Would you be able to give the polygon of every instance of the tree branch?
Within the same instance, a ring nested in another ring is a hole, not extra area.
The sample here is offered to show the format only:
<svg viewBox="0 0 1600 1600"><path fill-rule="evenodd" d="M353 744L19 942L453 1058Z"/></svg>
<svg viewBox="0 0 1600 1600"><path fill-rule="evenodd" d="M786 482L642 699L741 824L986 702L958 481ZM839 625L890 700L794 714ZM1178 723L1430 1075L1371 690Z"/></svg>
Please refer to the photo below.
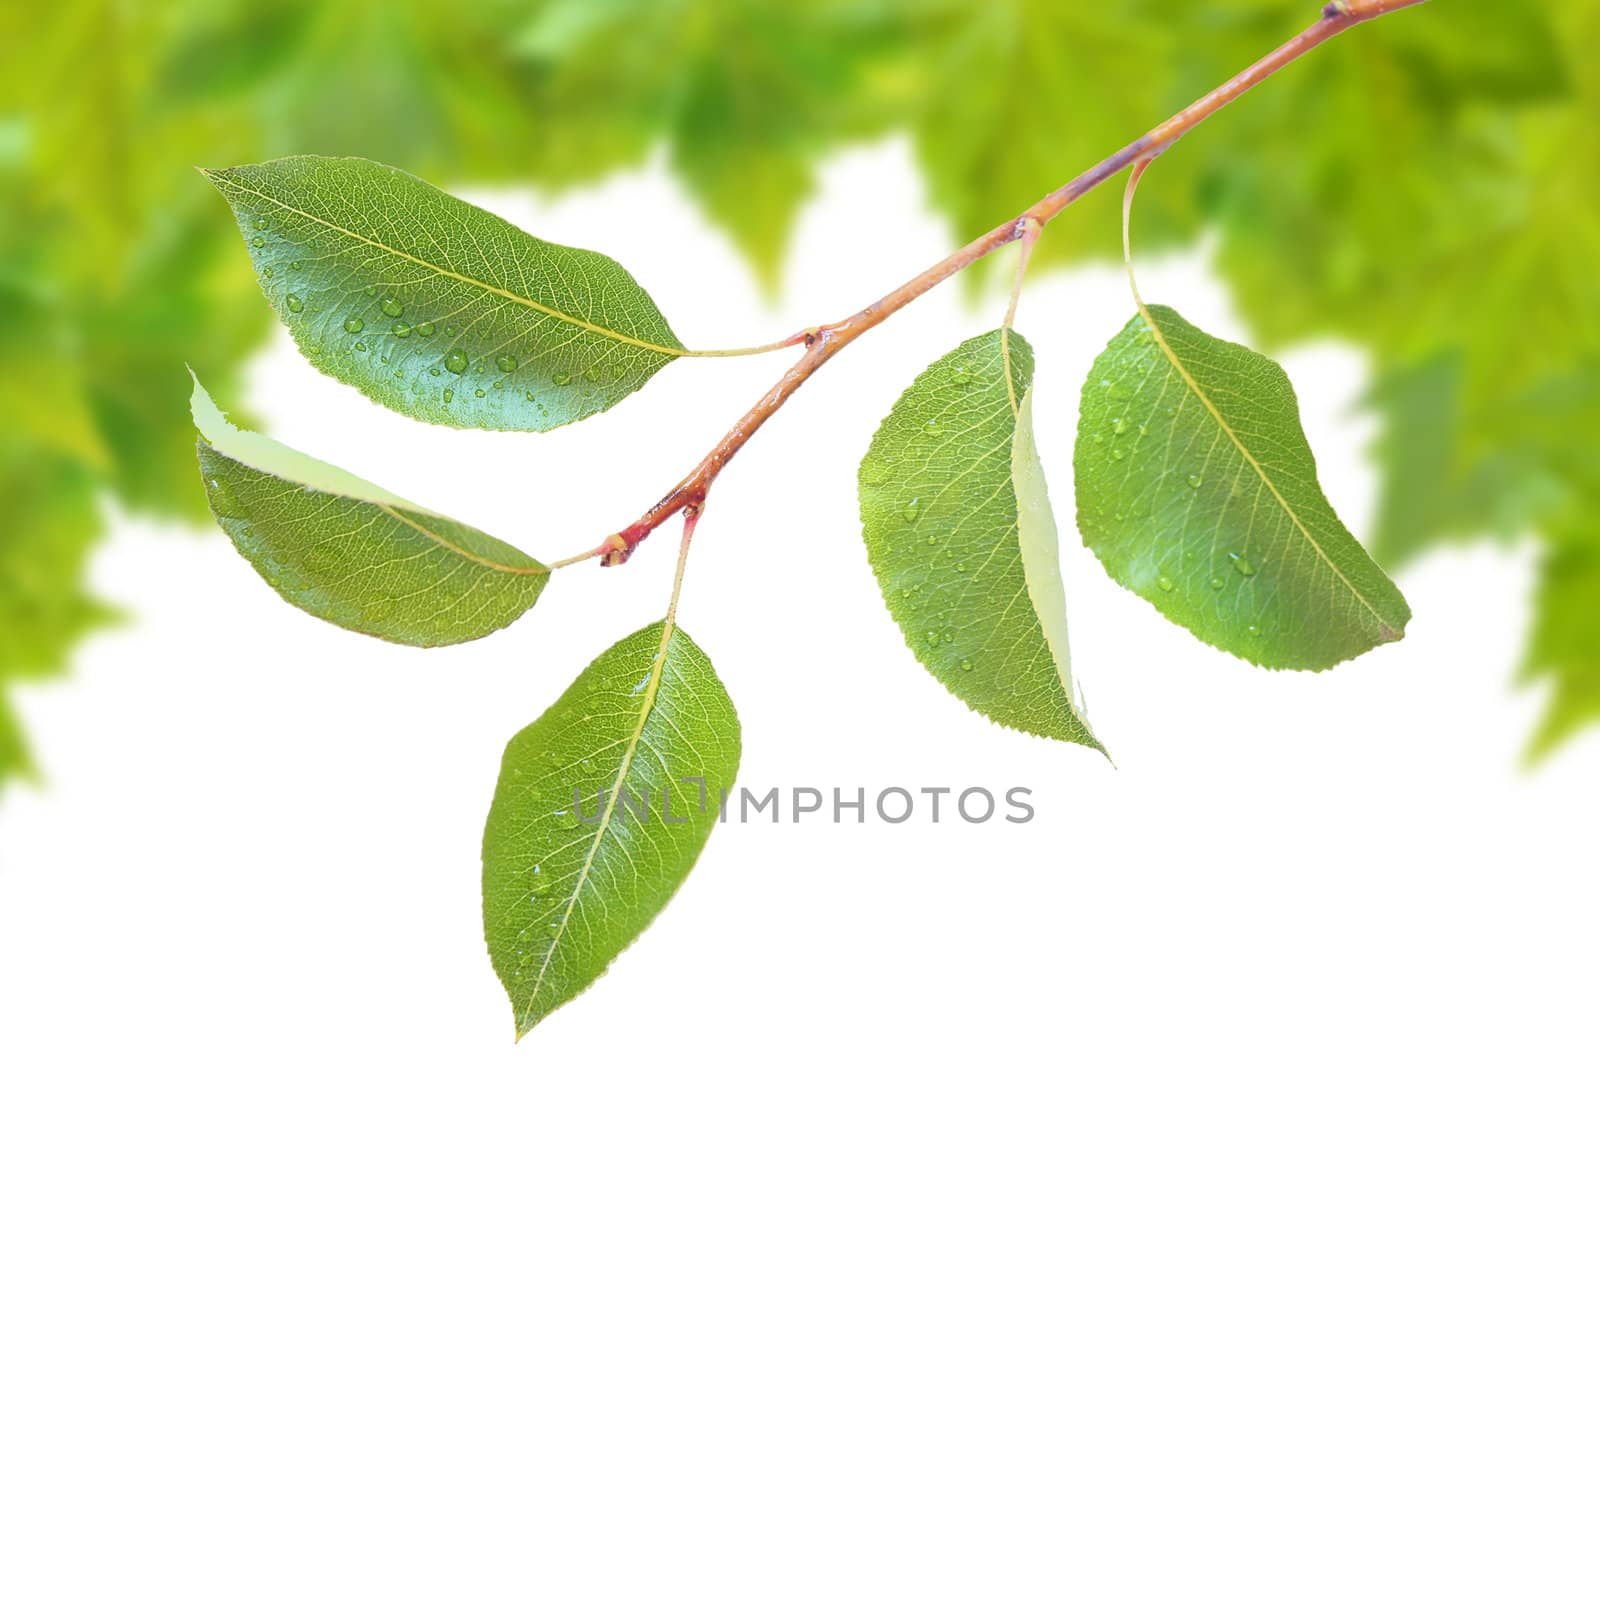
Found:
<svg viewBox="0 0 1600 1600"><path fill-rule="evenodd" d="M685 478L629 526L610 536L598 549L603 565L621 565L648 534L679 511L698 514L713 483L735 454L803 384L851 343L933 288L1004 245L1032 237L1070 205L1118 173L1159 156L1187 132L1260 83L1326 41L1362 23L1425 0L1329 0L1318 20L1230 79L1140 137L1055 190L1017 216L1003 222L842 321L809 329L788 343L804 343L804 353L734 425Z"/></svg>

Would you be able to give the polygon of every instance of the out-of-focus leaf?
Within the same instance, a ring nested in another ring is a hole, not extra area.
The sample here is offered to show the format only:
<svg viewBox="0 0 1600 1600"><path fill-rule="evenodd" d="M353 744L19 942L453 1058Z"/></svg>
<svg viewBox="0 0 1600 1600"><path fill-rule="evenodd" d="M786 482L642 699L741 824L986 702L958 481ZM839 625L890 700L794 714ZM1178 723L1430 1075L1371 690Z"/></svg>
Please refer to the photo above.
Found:
<svg viewBox="0 0 1600 1600"><path fill-rule="evenodd" d="M88 594L86 587L88 557L99 530L95 475L78 463L41 454L8 441L0 442L0 504L5 507L0 533L0 782L34 773L27 742L8 692L15 683L47 677L64 670L73 644L91 628L114 619L114 611Z"/></svg>
<svg viewBox="0 0 1600 1600"><path fill-rule="evenodd" d="M914 49L924 70L905 108L933 197L964 238L974 236L1023 208L1172 112L1172 68L1180 46L1173 29L1208 25L1190 6L1181 25L1165 14L1173 8L1138 0L1112 5L1081 5L1072 0L990 0L983 5L935 0L917 15ZM1078 216L1044 231L1035 253L1036 265L1047 265L1104 253L1108 242L1091 216L1104 214L1097 198ZM1145 222L1157 242L1170 238L1177 220L1192 224L1194 212L1180 188L1151 195Z"/></svg>
<svg viewBox="0 0 1600 1600"><path fill-rule="evenodd" d="M213 513L241 553L282 597L307 612L349 629L407 645L440 646L475 640L516 620L534 604L548 580L550 570L516 548L271 439L231 425L196 379L192 399L201 473Z"/></svg>
<svg viewBox="0 0 1600 1600"><path fill-rule="evenodd" d="M1056 533L1031 426L1033 353L1022 336L999 330L971 339L927 368L901 396L877 432L857 474L864 533L870 560L886 603L916 657L946 688L976 710L1007 727L1101 749L1074 697Z"/></svg>
<svg viewBox="0 0 1600 1600"><path fill-rule="evenodd" d="M298 156L207 173L234 211L264 293L311 364L407 417L464 427L542 431L601 412L639 388L683 350L653 301L623 267L600 253L548 243L401 170L359 158Z"/></svg>
<svg viewBox="0 0 1600 1600"><path fill-rule="evenodd" d="M822 157L847 141L880 134L898 118L905 35L918 25L906 0L810 0L805 6L756 0L555 0L539 8L518 37L517 48L532 70L543 137L529 151L531 175L563 184L638 160L662 144L671 167L715 222L741 245L767 285L775 281L795 217L814 187L813 173Z"/></svg>
<svg viewBox="0 0 1600 1600"><path fill-rule="evenodd" d="M1580 525L1562 527L1542 557L1535 597L1535 622L1524 663L1524 679L1550 681L1551 691L1544 714L1528 745L1528 759L1533 762L1547 755L1580 728L1600 718L1600 531L1591 506L1590 513Z"/></svg>

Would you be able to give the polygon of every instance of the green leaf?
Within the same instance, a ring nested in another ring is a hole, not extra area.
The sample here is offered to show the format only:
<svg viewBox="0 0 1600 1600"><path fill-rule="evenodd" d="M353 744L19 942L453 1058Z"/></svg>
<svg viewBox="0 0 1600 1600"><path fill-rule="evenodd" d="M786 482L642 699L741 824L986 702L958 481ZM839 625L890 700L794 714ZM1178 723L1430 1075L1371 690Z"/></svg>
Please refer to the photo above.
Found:
<svg viewBox="0 0 1600 1600"><path fill-rule="evenodd" d="M1535 596L1535 619L1523 667L1523 681L1549 680L1551 690L1543 716L1528 745L1525 756L1530 764L1542 759L1582 727L1600 718L1600 534L1592 510L1556 527L1562 535L1541 559Z"/></svg>
<svg viewBox="0 0 1600 1600"><path fill-rule="evenodd" d="M1166 306L1143 307L1097 358L1084 387L1075 454L1078 520L1084 539L1113 577L1206 642L1264 667L1320 670L1402 636L1411 611L1397 589L1342 524L1321 491L1291 385L1281 366L1254 352L1207 335Z"/></svg>
<svg viewBox="0 0 1600 1600"><path fill-rule="evenodd" d="M858 472L860 501L867 552L887 604L917 659L952 693L994 721L1023 731L1102 749L1074 699L1056 533L1031 427L1032 350L1022 336L998 330L975 337L931 365L904 392L878 430Z"/></svg>
<svg viewBox="0 0 1600 1600"><path fill-rule="evenodd" d="M91 549L98 531L97 484L91 472L79 463L58 458L18 441L0 438L0 503L6 510L0 533L0 786L11 778L36 775L27 742L7 692L13 683L47 677L63 670L75 643L94 627L116 620L116 613L88 591Z"/></svg>
<svg viewBox="0 0 1600 1600"><path fill-rule="evenodd" d="M311 364L403 415L430 422L487 429L543 431L602 412L636 390L684 350L652 300L620 264L595 252L550 244L401 170L363 159L300 156L206 173L232 206L264 293Z"/></svg>
<svg viewBox="0 0 1600 1600"><path fill-rule="evenodd" d="M410 502L339 468L229 423L196 379L192 401L201 471L212 511L235 545L268 583L293 605L340 626L398 643L420 646L449 645L482 637L516 620L534 604L549 578L549 569L508 544Z"/></svg>
<svg viewBox="0 0 1600 1600"><path fill-rule="evenodd" d="M492 962L512 1002L518 1036L593 983L664 907L693 866L718 816L720 791L734 783L740 752L740 728L732 703L705 654L668 618L619 641L596 658L545 713L508 742L483 842L485 932Z"/></svg>

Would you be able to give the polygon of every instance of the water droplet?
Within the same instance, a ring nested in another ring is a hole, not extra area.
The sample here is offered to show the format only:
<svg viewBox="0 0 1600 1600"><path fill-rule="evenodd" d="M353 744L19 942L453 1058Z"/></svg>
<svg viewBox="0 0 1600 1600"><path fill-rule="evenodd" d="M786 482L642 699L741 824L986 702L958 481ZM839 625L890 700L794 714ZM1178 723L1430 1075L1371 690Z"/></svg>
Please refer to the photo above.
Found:
<svg viewBox="0 0 1600 1600"><path fill-rule="evenodd" d="M962 561L955 562L955 570L958 572L965 572L967 569L967 564Z"/></svg>
<svg viewBox="0 0 1600 1600"><path fill-rule="evenodd" d="M506 373L514 372L517 368L518 363L515 357L509 354L503 353L496 358L496 365L499 370Z"/></svg>
<svg viewBox="0 0 1600 1600"><path fill-rule="evenodd" d="M960 664L962 672L973 670L973 663L971 659L963 659Z"/></svg>
<svg viewBox="0 0 1600 1600"><path fill-rule="evenodd" d="M304 310L304 302L298 294L291 293L286 296L285 303L288 310L293 313L298 313Z"/></svg>
<svg viewBox="0 0 1600 1600"><path fill-rule="evenodd" d="M486 395L486 390L482 388L477 388L474 392L476 398L484 398Z"/></svg>
<svg viewBox="0 0 1600 1600"><path fill-rule="evenodd" d="M1251 624L1247 626L1246 632L1251 638L1259 637L1260 629L1256 624Z"/></svg>
<svg viewBox="0 0 1600 1600"><path fill-rule="evenodd" d="M442 375L443 368L436 366L430 368L429 371L430 375L436 377Z"/></svg>
<svg viewBox="0 0 1600 1600"><path fill-rule="evenodd" d="M258 235L251 239L251 246L258 249L264 247L266 240L262 237Z"/></svg>
<svg viewBox="0 0 1600 1600"><path fill-rule="evenodd" d="M354 348L359 352L366 352L369 347L365 341L358 341Z"/></svg>
<svg viewBox="0 0 1600 1600"><path fill-rule="evenodd" d="M455 374L459 375L465 372L468 364L468 356L463 349L457 348L450 351L445 358L443 364L447 370Z"/></svg>
<svg viewBox="0 0 1600 1600"><path fill-rule="evenodd" d="M928 435L935 436L941 434L944 430L944 425L942 421L936 420L931 420L925 424L923 432Z"/></svg>
<svg viewBox="0 0 1600 1600"><path fill-rule="evenodd" d="M1229 559L1236 570L1244 577L1251 577L1255 575L1256 567L1242 554L1230 552Z"/></svg>
<svg viewBox="0 0 1600 1600"><path fill-rule="evenodd" d="M953 642L954 636L954 630L947 628L942 633L942 640L947 643Z"/></svg>
<svg viewBox="0 0 1600 1600"><path fill-rule="evenodd" d="M377 286L369 285L364 288L364 294L369 298L377 295L379 291Z"/></svg>
<svg viewBox="0 0 1600 1600"><path fill-rule="evenodd" d="M933 645L939 642L939 634L937 630L931 629L926 632L926 640L929 645Z"/></svg>
<svg viewBox="0 0 1600 1600"><path fill-rule="evenodd" d="M1127 425L1126 419L1120 416L1112 419L1111 426L1112 432L1117 435L1121 435L1126 431Z"/></svg>
<svg viewBox="0 0 1600 1600"><path fill-rule="evenodd" d="M953 370L950 381L959 386L965 386L971 382L972 374L969 368L965 366L959 366Z"/></svg>
<svg viewBox="0 0 1600 1600"><path fill-rule="evenodd" d="M551 381L555 386L567 386L572 380L572 374L564 371L560 371L552 374Z"/></svg>
<svg viewBox="0 0 1600 1600"><path fill-rule="evenodd" d="M442 399L444 403L448 405L453 401L454 395L454 389L446 387L442 392Z"/></svg>
<svg viewBox="0 0 1600 1600"><path fill-rule="evenodd" d="M347 332L353 334L360 333L365 328L364 320L358 316L351 316L345 320L344 327Z"/></svg>
<svg viewBox="0 0 1600 1600"><path fill-rule="evenodd" d="M304 270L305 264L304 260L295 260L290 263L291 270L299 272Z"/></svg>
<svg viewBox="0 0 1600 1600"><path fill-rule="evenodd" d="M261 276L269 278L274 276L274 267L267 265L260 268Z"/></svg>
<svg viewBox="0 0 1600 1600"><path fill-rule="evenodd" d="M403 303L391 296L387 296L380 302L380 308L384 316L394 318L400 316L404 310Z"/></svg>
<svg viewBox="0 0 1600 1600"><path fill-rule="evenodd" d="M1113 460L1120 460L1124 459L1126 453L1124 449L1120 447L1113 447L1110 453Z"/></svg>
<svg viewBox="0 0 1600 1600"><path fill-rule="evenodd" d="M598 377L598 368L594 364L584 370L583 377L586 382L593 383L597 381Z"/></svg>
<svg viewBox="0 0 1600 1600"><path fill-rule="evenodd" d="M403 322L397 322L392 325L391 331L394 336L398 338L406 338L410 337L412 330L410 326Z"/></svg>
<svg viewBox="0 0 1600 1600"><path fill-rule="evenodd" d="M914 497L905 503L902 510L903 518L909 523L914 523L921 514L920 497Z"/></svg>
<svg viewBox="0 0 1600 1600"><path fill-rule="evenodd" d="M219 478L208 479L210 493L209 497L213 511L219 516L242 518L247 514L243 504L232 487Z"/></svg>
<svg viewBox="0 0 1600 1600"><path fill-rule="evenodd" d="M1157 580L1158 587L1165 592L1171 592L1174 587L1173 580L1165 574L1159 574Z"/></svg>
<svg viewBox="0 0 1600 1600"><path fill-rule="evenodd" d="M1202 474L1196 472L1188 474L1187 481L1190 487L1197 489L1201 486L1204 480Z"/></svg>
<svg viewBox="0 0 1600 1600"><path fill-rule="evenodd" d="M1224 580L1220 577L1213 577L1210 581L1210 585L1213 590L1221 590L1224 586Z"/></svg>
<svg viewBox="0 0 1600 1600"><path fill-rule="evenodd" d="M1149 429L1147 424L1140 424L1137 429L1137 432L1140 437L1147 437Z"/></svg>
<svg viewBox="0 0 1600 1600"><path fill-rule="evenodd" d="M420 336L424 337L431 336L435 330L435 324L430 321L425 321L415 324L415 332Z"/></svg>

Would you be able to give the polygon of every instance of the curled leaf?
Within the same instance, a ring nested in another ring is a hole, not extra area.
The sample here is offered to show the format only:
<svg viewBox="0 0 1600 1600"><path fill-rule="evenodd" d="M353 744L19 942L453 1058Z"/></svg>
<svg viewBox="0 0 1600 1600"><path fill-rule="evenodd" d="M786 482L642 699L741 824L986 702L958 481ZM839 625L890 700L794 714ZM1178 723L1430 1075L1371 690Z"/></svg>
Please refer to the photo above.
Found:
<svg viewBox="0 0 1600 1600"><path fill-rule="evenodd" d="M277 592L299 608L340 626L398 643L419 646L447 645L479 638L516 620L535 603L548 580L549 569L509 544L405 500L344 470L228 422L196 378L191 403L197 429L200 468L212 512L233 543Z"/></svg>
<svg viewBox="0 0 1600 1600"><path fill-rule="evenodd" d="M1074 697L1055 525L1031 428L1032 350L1023 338L1007 329L974 337L927 368L902 395L880 426L857 474L867 553L889 609L918 660L952 693L994 721L1023 731L1102 749Z"/></svg>

